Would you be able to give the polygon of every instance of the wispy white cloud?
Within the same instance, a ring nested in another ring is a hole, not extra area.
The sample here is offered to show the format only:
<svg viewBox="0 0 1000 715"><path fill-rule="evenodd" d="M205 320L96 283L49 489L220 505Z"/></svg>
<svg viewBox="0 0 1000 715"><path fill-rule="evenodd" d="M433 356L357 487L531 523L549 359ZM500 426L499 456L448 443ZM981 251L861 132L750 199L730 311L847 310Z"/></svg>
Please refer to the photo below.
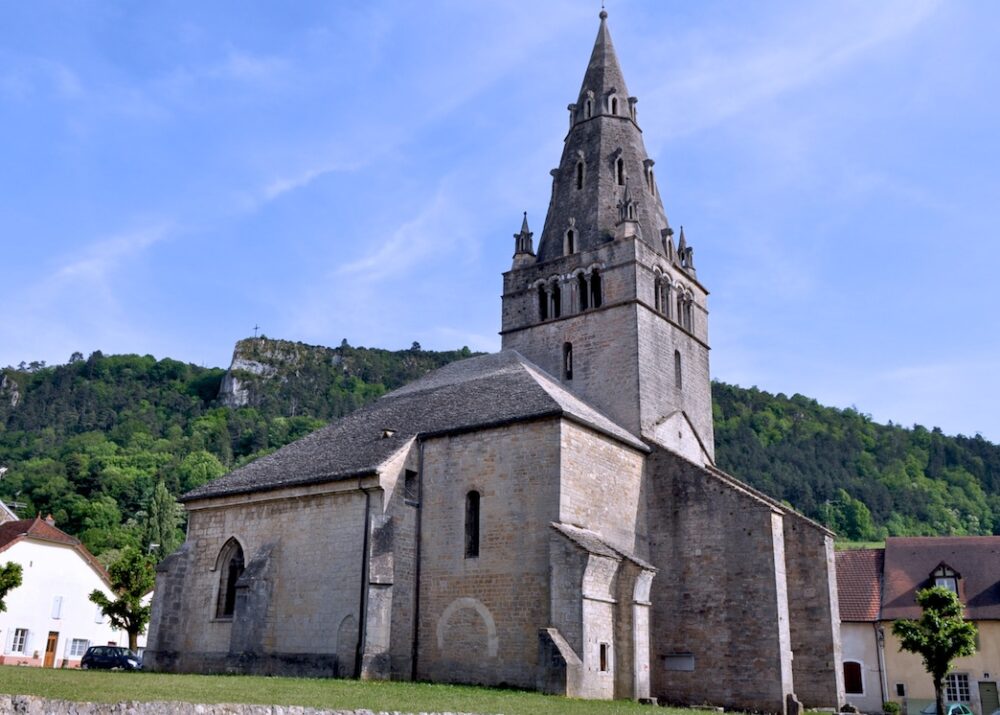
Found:
<svg viewBox="0 0 1000 715"><path fill-rule="evenodd" d="M453 178L444 178L434 195L420 212L397 227L386 240L364 256L339 266L333 273L340 278L367 284L376 283L410 270L432 255L447 255L459 238L470 233L470 220L452 185Z"/></svg>
<svg viewBox="0 0 1000 715"><path fill-rule="evenodd" d="M156 223L139 229L115 235L91 244L80 254L69 259L56 270L48 281L49 285L76 282L94 284L100 284L107 281L112 271L124 261L163 240L169 235L170 227L169 223Z"/></svg>
<svg viewBox="0 0 1000 715"><path fill-rule="evenodd" d="M14 100L23 101L38 93L62 100L75 100L85 95L84 84L77 72L63 62L47 58L33 57L23 57L6 61L7 69L0 74L0 95Z"/></svg>
<svg viewBox="0 0 1000 715"><path fill-rule="evenodd" d="M894 2L805 7L767 35L755 36L751 42L736 42L737 48L727 51L714 48L687 55L688 63L678 64L676 55L670 64L676 68L674 76L647 95L647 102L674 136L692 133L746 112L775 97L820 81L840 70L863 60L873 52L912 33L932 18L941 5L941 0L898 0ZM721 47L732 47L730 43L720 43Z"/></svg>

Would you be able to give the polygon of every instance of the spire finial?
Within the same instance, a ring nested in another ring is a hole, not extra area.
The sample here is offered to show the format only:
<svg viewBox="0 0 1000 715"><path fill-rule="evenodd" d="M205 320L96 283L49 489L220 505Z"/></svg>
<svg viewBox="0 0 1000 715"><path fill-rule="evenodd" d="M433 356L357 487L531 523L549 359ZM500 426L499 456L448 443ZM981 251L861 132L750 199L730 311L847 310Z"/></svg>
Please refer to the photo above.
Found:
<svg viewBox="0 0 1000 715"><path fill-rule="evenodd" d="M605 0L602 0L601 5L601 11L599 14L599 16L602 21L607 19L608 15L605 8Z"/></svg>

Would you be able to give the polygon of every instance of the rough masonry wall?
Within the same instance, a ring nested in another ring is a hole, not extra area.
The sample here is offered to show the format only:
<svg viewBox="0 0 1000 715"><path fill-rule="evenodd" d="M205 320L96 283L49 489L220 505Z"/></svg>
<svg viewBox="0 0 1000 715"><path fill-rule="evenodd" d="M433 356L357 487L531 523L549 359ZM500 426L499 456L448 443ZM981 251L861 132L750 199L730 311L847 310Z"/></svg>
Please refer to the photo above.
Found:
<svg viewBox="0 0 1000 715"><path fill-rule="evenodd" d="M791 512L784 518L784 535L792 650L794 654L793 673L796 694L805 707L837 707L844 702L844 691L838 598L836 584L835 559L832 534Z"/></svg>
<svg viewBox="0 0 1000 715"><path fill-rule="evenodd" d="M159 656L164 669L192 672L240 669L239 654L229 654L234 620L215 618L220 579L215 563L224 544L232 537L240 541L248 567L263 546L270 548L270 606L266 612L253 615L263 624L258 631L260 640L251 650L256 657L249 668L257 672L332 675L353 671L353 654L357 645L361 584L365 497L360 491L319 494L304 492L297 496L276 491L269 500L190 510L184 569L182 612L171 614L161 607L160 625L173 627L169 642L171 652ZM337 667L337 652L352 659ZM156 644L167 642L154 636Z"/></svg>
<svg viewBox="0 0 1000 715"><path fill-rule="evenodd" d="M549 622L549 524L558 518L559 420L553 419L427 440L424 445L418 670L418 678L439 681L513 685L530 688L536 685L539 630ZM465 522L466 496L471 489L480 492L480 550L478 559L465 557Z"/></svg>
<svg viewBox="0 0 1000 715"><path fill-rule="evenodd" d="M561 479L559 509L559 520L564 523L576 525L599 533L609 544L644 558L648 552L645 519L646 496L644 489L645 454L597 432L568 421L563 421L561 433Z"/></svg>
<svg viewBox="0 0 1000 715"><path fill-rule="evenodd" d="M780 525L775 529L776 512L770 505L717 478L705 470L664 450L656 450L649 460L650 491L649 514L651 561L659 570L652 586L652 695L677 703L710 703L739 709L784 712L785 697L792 689L789 654L781 642L788 638L788 605L775 563L782 550Z"/></svg>

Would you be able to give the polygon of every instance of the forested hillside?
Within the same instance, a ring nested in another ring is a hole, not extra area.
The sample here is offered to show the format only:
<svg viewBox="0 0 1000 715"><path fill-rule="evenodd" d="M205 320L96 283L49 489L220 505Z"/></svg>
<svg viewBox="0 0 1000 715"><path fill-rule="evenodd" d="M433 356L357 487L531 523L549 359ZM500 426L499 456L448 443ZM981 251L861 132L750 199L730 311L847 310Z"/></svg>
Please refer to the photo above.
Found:
<svg viewBox="0 0 1000 715"><path fill-rule="evenodd" d="M718 465L778 499L784 500L810 516L831 526L842 537L858 540L882 539L887 535L1000 534L1000 447L979 437L948 437L938 429L875 424L870 418L852 409L842 410L825 407L802 395L787 397L721 383L712 384Z"/></svg>
<svg viewBox="0 0 1000 715"><path fill-rule="evenodd" d="M0 497L22 516L52 513L59 527L77 536L106 562L120 549L132 544L166 554L182 541L182 511L174 498L242 463L277 449L367 402L443 364L472 354L467 349L444 352L422 351L418 345L403 351L356 348L345 344L333 349L259 338L238 342L232 371L134 355L74 355L69 364L52 367L37 363L4 369L0 378L0 473ZM224 380L242 379L246 406L233 407L233 393L219 395ZM251 360L260 358L256 375Z"/></svg>
<svg viewBox="0 0 1000 715"><path fill-rule="evenodd" d="M447 352L424 351L415 343L410 350L392 351L351 347L326 348L261 338L238 342L231 369L207 368L149 356L74 356L69 364L52 367L36 364L5 368L0 375L0 496L23 516L52 513L60 527L78 536L105 561L131 543L166 554L182 540L183 516L176 497L239 464L273 450L436 367L472 354L467 349ZM936 430L879 425L855 411L826 408L803 396L784 397L716 382L714 390L718 466L854 539L880 538L886 534L1000 533L1000 448L980 438L949 437Z"/></svg>

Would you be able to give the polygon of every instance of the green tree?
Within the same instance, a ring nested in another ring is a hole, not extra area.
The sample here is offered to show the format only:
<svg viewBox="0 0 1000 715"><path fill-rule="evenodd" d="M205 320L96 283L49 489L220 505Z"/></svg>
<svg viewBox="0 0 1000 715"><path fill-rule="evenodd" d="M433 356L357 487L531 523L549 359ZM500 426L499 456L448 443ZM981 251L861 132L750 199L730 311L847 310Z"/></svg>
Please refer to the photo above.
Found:
<svg viewBox="0 0 1000 715"><path fill-rule="evenodd" d="M167 489L164 483L161 479L156 485L148 506L145 533L145 540L150 550L155 553L158 559L174 551L180 543L182 538L179 527L183 519L180 506Z"/></svg>
<svg viewBox="0 0 1000 715"><path fill-rule="evenodd" d="M0 568L0 612L6 611L6 605L4 600L9 592L22 584L22 568L20 564L9 562Z"/></svg>
<svg viewBox="0 0 1000 715"><path fill-rule="evenodd" d="M127 632L129 637L129 648L134 651L137 647L137 639L148 623L150 616L150 606L142 604L143 597L152 590L155 582L155 575L152 559L147 555L136 549L127 549L120 559L111 565L109 572L112 589L117 596L115 600L110 600L104 592L98 589L91 592L89 600L98 605L113 627Z"/></svg>
<svg viewBox="0 0 1000 715"><path fill-rule="evenodd" d="M918 654L922 657L925 668L932 678L935 691L937 715L945 715L943 682L951 667L952 661L956 658L975 654L977 629L974 624L963 619L963 607L956 594L947 588L936 586L918 592L916 598L923 611L919 620L899 620L892 625L892 633L900 639L900 649Z"/></svg>

